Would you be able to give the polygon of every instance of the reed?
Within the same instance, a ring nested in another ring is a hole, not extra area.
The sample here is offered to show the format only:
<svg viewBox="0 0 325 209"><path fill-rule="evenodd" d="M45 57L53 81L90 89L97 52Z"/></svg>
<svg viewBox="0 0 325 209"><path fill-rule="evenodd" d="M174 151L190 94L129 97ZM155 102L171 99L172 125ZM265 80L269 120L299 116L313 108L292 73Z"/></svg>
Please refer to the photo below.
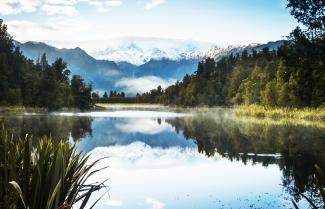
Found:
<svg viewBox="0 0 325 209"><path fill-rule="evenodd" d="M325 121L325 107L313 108L287 108L271 107L267 107L256 105L252 105L248 106L238 106L234 108L234 113L235 111L236 116L249 116L261 118L266 118L279 119L286 118L302 120L317 121Z"/></svg>
<svg viewBox="0 0 325 209"><path fill-rule="evenodd" d="M36 146L32 146L32 136L26 136L24 139L14 138L12 133L9 133L3 126L0 129L0 208L17 209L71 209L76 202L82 208L92 208L94 205L87 205L90 197L94 192L98 191L104 187L103 182L88 183L89 178L101 170L94 170L94 166L98 163L99 159L88 166L87 161L89 156L76 151L76 147L65 142L56 143L49 137L44 137L39 140Z"/></svg>
<svg viewBox="0 0 325 209"><path fill-rule="evenodd" d="M43 113L48 112L48 110L47 108L35 107L16 106L0 106L0 113L21 113L30 112Z"/></svg>

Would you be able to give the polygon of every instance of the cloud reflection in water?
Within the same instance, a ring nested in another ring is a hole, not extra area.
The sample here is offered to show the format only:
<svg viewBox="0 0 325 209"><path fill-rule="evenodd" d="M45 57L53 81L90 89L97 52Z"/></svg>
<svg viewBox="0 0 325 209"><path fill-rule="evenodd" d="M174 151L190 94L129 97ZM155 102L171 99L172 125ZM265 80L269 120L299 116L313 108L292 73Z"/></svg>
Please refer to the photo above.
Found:
<svg viewBox="0 0 325 209"><path fill-rule="evenodd" d="M97 159L105 156L110 157L97 166L105 166L110 165L108 169L95 178L97 181L109 178L110 195L112 199L120 199L123 203L123 208L148 208L148 203L152 203L149 208L214 208L221 204L218 200L222 200L222 204L226 204L230 207L237 208L240 206L247 207L253 202L255 206L264 208L268 204L275 205L267 208L282 208L278 205L285 204L291 205L290 200L284 201L279 195L281 193L281 173L277 165L272 165L265 167L261 165L244 164L238 161L232 162L217 155L213 158L209 158L204 155L199 153L193 148L183 148L175 146L164 149L159 147L152 147L142 142L136 142L126 145L118 145L107 147L98 147L91 151L92 159ZM102 200L96 208L104 208L105 200ZM256 201L262 193L263 195L260 200ZM247 201L243 202L246 197Z"/></svg>

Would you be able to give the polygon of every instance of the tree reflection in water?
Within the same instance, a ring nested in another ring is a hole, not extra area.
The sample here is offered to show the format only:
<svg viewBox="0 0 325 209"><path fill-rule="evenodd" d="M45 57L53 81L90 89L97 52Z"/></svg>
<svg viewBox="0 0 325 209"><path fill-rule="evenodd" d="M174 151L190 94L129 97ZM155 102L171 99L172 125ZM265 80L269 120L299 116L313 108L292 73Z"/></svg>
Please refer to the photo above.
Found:
<svg viewBox="0 0 325 209"><path fill-rule="evenodd" d="M197 145L198 152L202 153L209 157L213 157L217 154L232 161L241 161L245 164L251 163L254 164L261 163L264 167L273 164L278 165L283 174L282 184L285 190L291 194L297 202L301 197L298 193L303 193L309 198L318 204L322 204L316 185L314 174L314 164L319 165L321 169L325 170L325 128L324 124L315 123L302 123L295 121L277 121L265 119L239 118L235 118L222 112L206 114L202 113L189 117L162 119L157 117L156 122L160 125L170 124L176 132L184 136L185 139L194 141ZM22 136L28 133L33 133L36 139L50 133L53 139L58 139L78 141L92 135L92 123L94 119L91 117L65 117L57 115L18 115L5 118L0 117L0 121L9 129L15 129L16 134ZM114 129L114 124L120 120L110 118L110 127L105 127L108 129ZM126 137L126 133L122 133L115 130L116 134L121 138Z"/></svg>
<svg viewBox="0 0 325 209"><path fill-rule="evenodd" d="M6 128L14 130L15 135L23 137L24 135L32 133L34 138L37 139L46 136L51 135L53 139L58 140L69 140L70 138L74 141L77 141L87 136L92 136L92 129L91 124L93 120L91 117L66 117L51 115L32 115L28 116L24 115L17 115L15 116L11 116L4 119L0 118L0 123L2 123Z"/></svg>
<svg viewBox="0 0 325 209"><path fill-rule="evenodd" d="M172 125L177 132L181 132L185 138L194 140L198 147L198 151L210 157L218 154L232 161L234 160L241 161L245 164L249 163L260 163L265 166L272 164L277 164L283 173L283 187L293 196L296 201L299 201L301 197L298 193L303 193L319 205L322 204L320 196L316 186L314 175L315 170L313 165L318 164L324 171L325 165L325 128L317 124L313 125L300 124L293 121L273 121L269 119L241 119L235 118L222 114L199 114L194 117L172 119L168 119L166 122Z"/></svg>

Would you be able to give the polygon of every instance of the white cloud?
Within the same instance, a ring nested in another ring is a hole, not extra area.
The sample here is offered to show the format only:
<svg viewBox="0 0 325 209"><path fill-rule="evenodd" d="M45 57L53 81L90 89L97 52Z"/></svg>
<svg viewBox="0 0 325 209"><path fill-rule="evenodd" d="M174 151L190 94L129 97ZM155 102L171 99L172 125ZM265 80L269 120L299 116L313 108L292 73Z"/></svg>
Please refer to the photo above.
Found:
<svg viewBox="0 0 325 209"><path fill-rule="evenodd" d="M145 9L149 10L165 2L165 0L149 0L145 5Z"/></svg>
<svg viewBox="0 0 325 209"><path fill-rule="evenodd" d="M14 39L21 41L39 41L52 39L55 40L65 39L67 37L74 37L78 34L82 34L86 32L89 25L88 21L82 18L78 17L79 18L68 18L63 21L59 18L57 18L52 21L45 23L47 24L42 24L29 21L21 20L10 21L6 22L8 29L9 33L14 35ZM34 35L37 34L37 36Z"/></svg>
<svg viewBox="0 0 325 209"><path fill-rule="evenodd" d="M9 32L17 35L23 37L28 37L37 34L38 36L45 37L49 35L56 30L55 29L54 27L42 25L27 21L10 21L8 22L7 23ZM17 37L16 35L15 38Z"/></svg>
<svg viewBox="0 0 325 209"><path fill-rule="evenodd" d="M88 3L91 5L95 6L97 12L105 12L109 11L112 7L116 7L121 5L122 3L122 1L118 0L107 0L103 1L89 1Z"/></svg>
<svg viewBox="0 0 325 209"><path fill-rule="evenodd" d="M0 0L0 14L5 15L13 15L21 13L29 13L34 12L40 10L44 11L50 15L67 15L71 16L76 14L77 12L75 5L79 3L84 2L95 6L97 12L105 12L109 10L113 7L121 6L123 0Z"/></svg>
<svg viewBox="0 0 325 209"><path fill-rule="evenodd" d="M23 12L27 12L28 13L36 11L41 2L40 0L1 0L0 5L0 14L7 15L13 15L18 14Z"/></svg>
<svg viewBox="0 0 325 209"><path fill-rule="evenodd" d="M4 3L0 3L0 14L7 15L11 15L19 13L19 11L14 9L11 5Z"/></svg>
<svg viewBox="0 0 325 209"><path fill-rule="evenodd" d="M50 4L54 4L67 5L73 5L77 3L77 0L45 0L46 3Z"/></svg>
<svg viewBox="0 0 325 209"><path fill-rule="evenodd" d="M73 16L77 14L78 13L75 7L74 6L66 5L54 5L46 4L42 6L41 9L43 11L49 15L60 15Z"/></svg>
<svg viewBox="0 0 325 209"><path fill-rule="evenodd" d="M162 88L164 88L173 84L176 82L176 79L170 79L166 80L159 77L153 76L143 76L145 77L135 78L123 78L120 80L116 82L115 86L117 87L124 88L125 91L132 94L141 93L147 92L153 89L156 89L160 84Z"/></svg>
<svg viewBox="0 0 325 209"><path fill-rule="evenodd" d="M145 201L146 201L147 205L148 204L152 206L148 209L161 209L165 207L165 204L155 199L147 197Z"/></svg>

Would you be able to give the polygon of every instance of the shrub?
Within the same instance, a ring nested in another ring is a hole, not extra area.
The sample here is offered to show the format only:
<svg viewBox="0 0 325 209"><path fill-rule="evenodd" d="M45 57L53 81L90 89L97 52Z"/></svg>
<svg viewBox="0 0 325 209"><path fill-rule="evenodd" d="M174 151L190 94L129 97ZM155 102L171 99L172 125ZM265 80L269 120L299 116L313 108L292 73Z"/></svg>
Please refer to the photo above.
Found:
<svg viewBox="0 0 325 209"><path fill-rule="evenodd" d="M93 169L100 159L89 165L87 163L89 156L76 151L76 147L64 142L56 143L49 137L42 137L34 147L32 144L32 136L27 136L23 139L14 139L12 133L7 132L3 126L0 130L0 208L19 209L56 209L71 208L76 203L80 204L80 208L85 208L92 193L105 187L103 183L98 183L86 184L87 180L96 173L104 168L97 170Z"/></svg>

